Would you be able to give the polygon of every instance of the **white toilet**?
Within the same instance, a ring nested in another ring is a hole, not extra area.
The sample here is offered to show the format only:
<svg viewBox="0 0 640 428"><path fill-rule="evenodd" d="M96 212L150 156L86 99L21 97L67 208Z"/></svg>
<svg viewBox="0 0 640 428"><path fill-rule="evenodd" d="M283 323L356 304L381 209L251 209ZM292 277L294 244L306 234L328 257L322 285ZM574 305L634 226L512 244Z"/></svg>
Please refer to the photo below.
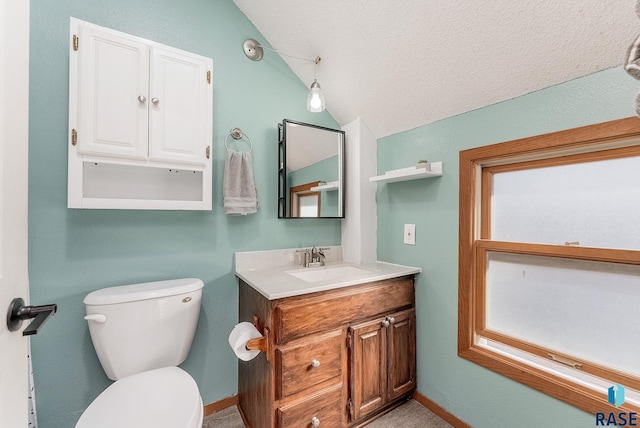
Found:
<svg viewBox="0 0 640 428"><path fill-rule="evenodd" d="M197 385L191 376L176 366L185 360L189 352L198 321L203 283L200 279L188 278L112 287L95 291L87 295L84 300L92 341L103 368L109 378L116 381L98 396L84 412L77 423L75 428L141 428L201 428L203 419L203 405Z"/></svg>

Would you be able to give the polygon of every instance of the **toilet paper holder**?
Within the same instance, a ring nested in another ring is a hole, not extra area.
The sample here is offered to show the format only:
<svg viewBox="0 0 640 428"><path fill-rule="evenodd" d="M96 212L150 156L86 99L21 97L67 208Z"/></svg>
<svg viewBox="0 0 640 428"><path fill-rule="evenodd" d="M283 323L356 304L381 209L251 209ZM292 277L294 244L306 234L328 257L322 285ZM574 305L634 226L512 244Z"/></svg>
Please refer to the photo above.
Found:
<svg viewBox="0 0 640 428"><path fill-rule="evenodd" d="M258 350L265 353L267 361L271 360L270 348L269 343L270 331L268 327L262 325L262 323L258 316L254 315L253 320L253 324L257 330L262 332L262 337L257 338L248 340L245 345L247 350Z"/></svg>

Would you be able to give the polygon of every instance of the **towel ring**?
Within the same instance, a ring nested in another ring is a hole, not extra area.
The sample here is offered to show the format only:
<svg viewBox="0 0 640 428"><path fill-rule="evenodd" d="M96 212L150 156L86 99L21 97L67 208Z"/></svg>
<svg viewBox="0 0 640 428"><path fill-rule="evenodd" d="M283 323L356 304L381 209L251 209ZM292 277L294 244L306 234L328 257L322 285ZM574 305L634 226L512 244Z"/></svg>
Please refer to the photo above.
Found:
<svg viewBox="0 0 640 428"><path fill-rule="evenodd" d="M242 138L246 138L250 146L249 153L251 153L253 148L252 142L251 141L249 137L245 134L244 134L240 128L232 128L227 136L226 135L225 142L225 146L227 150L230 150L229 146L229 142L228 138L231 137L236 140L241 140Z"/></svg>

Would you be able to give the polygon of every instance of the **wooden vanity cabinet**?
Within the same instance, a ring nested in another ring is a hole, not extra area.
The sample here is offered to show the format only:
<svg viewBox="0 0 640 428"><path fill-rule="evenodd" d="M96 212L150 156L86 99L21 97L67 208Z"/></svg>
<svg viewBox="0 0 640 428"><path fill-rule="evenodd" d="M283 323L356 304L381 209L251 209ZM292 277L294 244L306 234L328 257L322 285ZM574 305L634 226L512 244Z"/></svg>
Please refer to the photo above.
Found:
<svg viewBox="0 0 640 428"><path fill-rule="evenodd" d="M240 279L239 304L240 321L252 321L267 339L267 350L248 362L239 361L238 397L239 407L246 426L251 428L326 427L345 427L360 426L369 419L400 403L414 391L416 384L415 309L414 276L398 278L274 300L269 300Z"/></svg>

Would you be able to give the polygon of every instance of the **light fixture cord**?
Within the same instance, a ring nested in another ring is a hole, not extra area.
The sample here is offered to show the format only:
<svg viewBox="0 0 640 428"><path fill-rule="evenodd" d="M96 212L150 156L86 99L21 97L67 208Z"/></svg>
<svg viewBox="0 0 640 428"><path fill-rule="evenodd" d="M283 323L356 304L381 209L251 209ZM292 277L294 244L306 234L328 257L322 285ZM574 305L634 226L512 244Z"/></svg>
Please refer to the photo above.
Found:
<svg viewBox="0 0 640 428"><path fill-rule="evenodd" d="M320 57L318 55L314 61L314 81L317 81L317 66L320 61Z"/></svg>
<svg viewBox="0 0 640 428"><path fill-rule="evenodd" d="M318 56L313 59L304 58L291 55L284 53L276 49L261 45L258 44L257 46L277 53L283 56L289 57L295 59L309 62L313 62L317 65L321 60L322 59Z"/></svg>

